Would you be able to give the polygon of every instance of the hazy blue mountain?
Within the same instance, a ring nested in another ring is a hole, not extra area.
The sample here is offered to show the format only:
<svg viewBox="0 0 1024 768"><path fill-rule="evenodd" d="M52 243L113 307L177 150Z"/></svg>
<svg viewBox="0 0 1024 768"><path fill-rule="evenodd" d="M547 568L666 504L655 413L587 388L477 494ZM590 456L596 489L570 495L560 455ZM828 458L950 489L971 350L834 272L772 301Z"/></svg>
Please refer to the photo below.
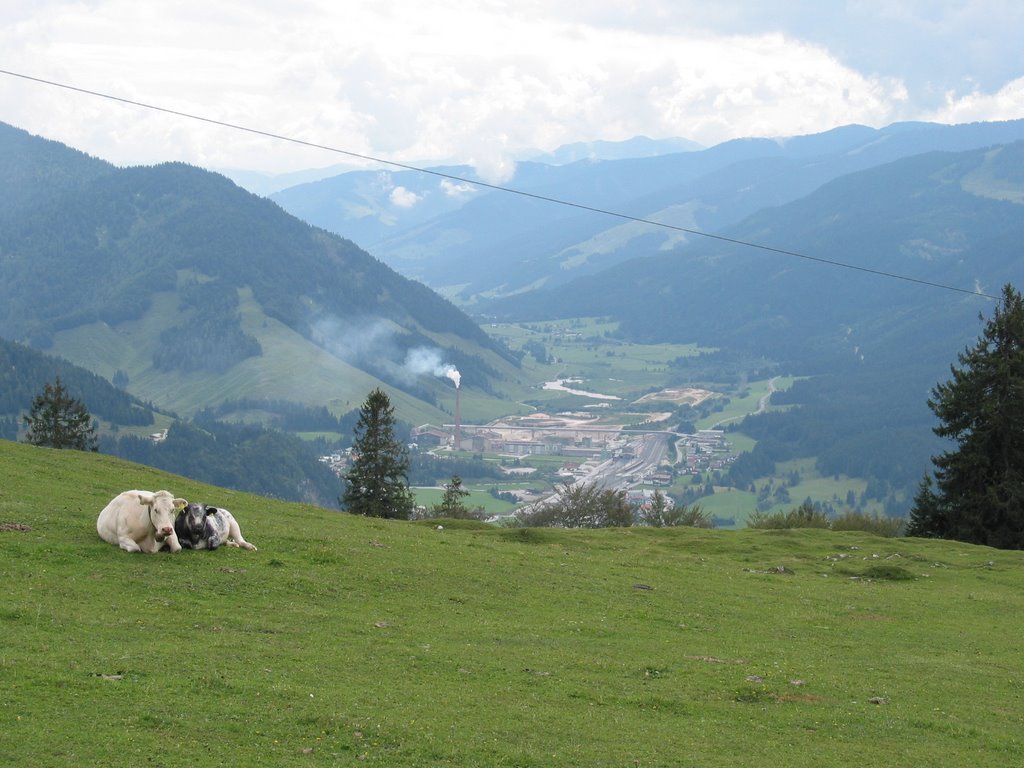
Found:
<svg viewBox="0 0 1024 768"><path fill-rule="evenodd" d="M625 334L640 339L739 344L779 351L827 337L826 348L844 338L856 346L858 333L873 327L875 335L890 336L907 326L926 325L939 340L987 304L978 298L708 238L697 238L669 252L637 259L559 287L491 304L493 312L530 317L599 314L621 318ZM777 207L763 209L720 233L725 237L912 278L995 293L1005 281L1020 282L1020 251L1024 232L1024 141L958 153L925 153L838 178L806 196ZM862 355L873 354L873 344L859 344ZM644 311L634 310L639 299Z"/></svg>
<svg viewBox="0 0 1024 768"><path fill-rule="evenodd" d="M704 150L653 157L600 161L585 160L561 166L522 162L507 185L525 195L482 189L457 198L441 196L441 179L412 173L349 176L282 192L274 198L294 214L355 240L403 274L419 279L457 302L478 305L483 300L563 284L583 275L596 273L629 259L670 251L693 236L584 209L591 208L667 223L686 230L718 232L759 210L803 197L834 178L922 152L976 148L1024 139L1024 121L951 126L922 123L899 123L880 129L852 125L819 134L779 139L738 139ZM407 206L399 210L389 197L399 186L416 196L401 195ZM560 206L539 198L553 198L575 203L582 207Z"/></svg>
<svg viewBox="0 0 1024 768"><path fill-rule="evenodd" d="M355 166L344 164L336 164L327 167L280 173L261 172L243 169L211 169L227 177L246 190L260 196L269 196L276 192L299 185L311 183L356 170Z"/></svg>
<svg viewBox="0 0 1024 768"><path fill-rule="evenodd" d="M429 173L412 172L383 164L374 170L358 170L341 165L286 174L269 174L240 170L226 170L221 172L251 192L271 197L290 212L306 221L336 232L366 247L403 229L459 207L483 189L454 179L444 180L448 175L469 180L479 180L474 168L464 165L428 166ZM602 160L650 157L702 149L701 145L683 138L653 139L639 136L625 141L597 141L566 144L549 153L529 152L523 160L546 165L561 165L582 160Z"/></svg>
<svg viewBox="0 0 1024 768"><path fill-rule="evenodd" d="M576 142L563 145L549 153L538 153L530 157L531 161L555 165L561 165L584 160L613 160L648 157L699 150L705 148L696 142L682 138L651 139L645 136L637 136L623 141L602 141Z"/></svg>
<svg viewBox="0 0 1024 768"><path fill-rule="evenodd" d="M266 397L349 406L381 381L406 393L401 410L431 409L446 385L407 367L408 351L427 349L459 366L466 386L487 390L496 368L513 369L511 358L464 313L420 283L401 276L348 241L296 219L269 200L245 192L223 176L177 163L121 169L5 125L0 133L0 335L54 351L109 378L118 368L129 373L132 391L184 414L227 398Z"/></svg>
<svg viewBox="0 0 1024 768"><path fill-rule="evenodd" d="M364 246L387 239L397 232L416 227L433 218L458 209L470 199L481 193L482 188L446 177L451 176L476 180L475 172L468 166L430 168L431 173L387 169L348 172L320 180L291 187L273 194L271 198L289 212L305 221L337 233Z"/></svg>

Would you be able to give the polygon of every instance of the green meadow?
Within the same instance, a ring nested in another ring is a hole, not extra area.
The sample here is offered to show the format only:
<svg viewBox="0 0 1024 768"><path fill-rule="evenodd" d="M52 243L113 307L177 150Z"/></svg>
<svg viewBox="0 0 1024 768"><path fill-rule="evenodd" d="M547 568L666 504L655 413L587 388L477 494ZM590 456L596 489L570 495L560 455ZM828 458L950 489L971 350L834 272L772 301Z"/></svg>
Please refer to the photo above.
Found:
<svg viewBox="0 0 1024 768"><path fill-rule="evenodd" d="M1024 682L1019 645L1024 628L1024 554L948 542L881 538L859 533L696 529L506 530L448 520L443 526L372 520L215 488L105 456L42 449L0 441L0 765L23 766L317 766L849 766L1024 765ZM110 497L135 486L231 508L257 552L227 549L132 556L98 539L94 519Z"/></svg>
<svg viewBox="0 0 1024 768"><path fill-rule="evenodd" d="M542 345L549 359L540 363L529 353L522 359L522 377L534 383L532 389L507 392L514 400L553 401L564 399L566 393L538 388L542 383L561 378L578 377L584 380L581 389L624 398L630 398L665 385L671 378L670 362L676 358L695 356L705 350L694 344L659 344L653 345L625 342L605 336L618 327L618 323L604 321L598 318L579 318L568 321L494 324L483 327L488 334L503 341L511 350L526 349L531 343ZM587 398L575 398L576 402L588 402Z"/></svg>
<svg viewBox="0 0 1024 768"><path fill-rule="evenodd" d="M475 488L468 485L463 487L469 494L461 499L467 509L472 509L482 508L487 514L509 514L516 508L516 504L493 497L485 488ZM417 504L429 508L442 502L445 491L443 487L413 487L412 490ZM498 484L492 483L488 488L494 486L504 491L508 484ZM521 483L513 487L521 487Z"/></svg>

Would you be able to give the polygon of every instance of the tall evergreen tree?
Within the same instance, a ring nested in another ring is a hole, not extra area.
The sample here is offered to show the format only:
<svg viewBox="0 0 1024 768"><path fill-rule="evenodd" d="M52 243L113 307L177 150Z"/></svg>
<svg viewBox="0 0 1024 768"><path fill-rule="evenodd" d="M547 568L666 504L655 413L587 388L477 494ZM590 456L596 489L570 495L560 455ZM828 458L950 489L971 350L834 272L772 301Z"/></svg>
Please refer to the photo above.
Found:
<svg viewBox="0 0 1024 768"><path fill-rule="evenodd" d="M53 384L45 383L43 393L35 397L31 405L30 413L23 418L28 428L25 440L33 445L64 449L86 450L97 451L96 426L88 410L81 401L70 396L58 376Z"/></svg>
<svg viewBox="0 0 1024 768"><path fill-rule="evenodd" d="M959 367L951 366L952 379L933 388L928 404L942 423L933 430L940 436L954 440L956 448L933 458L935 482L926 475L919 487L907 532L911 535L940 537L1010 549L1024 549L1024 303L1020 294L1009 284L1004 287L1001 300L975 346L958 355Z"/></svg>
<svg viewBox="0 0 1024 768"><path fill-rule="evenodd" d="M344 494L340 500L344 508L351 513L372 517L408 519L413 511L413 497L408 485L409 458L406 449L394 436L395 421L394 410L386 393L375 388L361 407L354 433L353 451L354 461L346 476Z"/></svg>

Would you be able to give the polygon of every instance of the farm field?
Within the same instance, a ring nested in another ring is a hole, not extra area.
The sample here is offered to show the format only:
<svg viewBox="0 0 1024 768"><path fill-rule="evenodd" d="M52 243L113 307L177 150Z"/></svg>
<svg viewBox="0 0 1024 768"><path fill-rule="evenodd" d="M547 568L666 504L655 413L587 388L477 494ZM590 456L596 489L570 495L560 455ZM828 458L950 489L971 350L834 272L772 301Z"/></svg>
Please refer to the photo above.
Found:
<svg viewBox="0 0 1024 768"><path fill-rule="evenodd" d="M503 324L491 324L483 327L488 334L504 341L512 350L543 348L549 360L540 363L532 353L523 357L523 370L526 378L534 382L534 388L527 393L520 393L521 397L540 401L564 399L564 395L555 390L546 390L539 388L544 382L569 378L584 379L584 389L603 394L625 398L661 388L670 378L669 363L676 358L694 356L706 351L696 345L663 344L649 345L622 342L604 335L616 329L616 325L596 318L580 318L571 321Z"/></svg>
<svg viewBox="0 0 1024 768"><path fill-rule="evenodd" d="M848 766L852 755L862 764L1009 766L1024 763L1024 692L1019 673L1019 639L1024 629L1024 554L940 541L879 538L861 533L691 529L505 530L451 522L443 526L374 520L223 490L95 454L53 451L0 441L0 574L6 589L0 612L0 765L212 766L229 764L431 766ZM157 489L230 508L258 549L130 555L98 540L95 515L112 496L129 487Z"/></svg>
<svg viewBox="0 0 1024 768"><path fill-rule="evenodd" d="M488 514L494 515L510 513L516 506L510 502L495 498L484 488L474 488L468 484L464 487L470 494L463 498L463 504L469 509L483 508ZM433 488L425 487L411 487L417 504L429 508L440 503L444 495L444 489L440 487ZM503 488L502 484L492 483L487 487L496 487Z"/></svg>

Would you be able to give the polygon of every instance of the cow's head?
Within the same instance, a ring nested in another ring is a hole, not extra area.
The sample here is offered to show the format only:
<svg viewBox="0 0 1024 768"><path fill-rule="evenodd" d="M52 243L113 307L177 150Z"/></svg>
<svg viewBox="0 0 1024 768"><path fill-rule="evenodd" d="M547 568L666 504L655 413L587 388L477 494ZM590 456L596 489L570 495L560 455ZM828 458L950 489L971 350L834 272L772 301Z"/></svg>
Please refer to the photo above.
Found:
<svg viewBox="0 0 1024 768"><path fill-rule="evenodd" d="M176 512L188 504L187 500L175 497L168 491L162 490L154 493L143 492L139 494L139 502L148 508L150 520L155 532L155 537L158 542L162 542L174 533L174 520Z"/></svg>
<svg viewBox="0 0 1024 768"><path fill-rule="evenodd" d="M207 521L207 515L216 510L201 503L188 503L177 516L176 524L179 530L184 532L190 538L198 539L202 537L206 529Z"/></svg>

